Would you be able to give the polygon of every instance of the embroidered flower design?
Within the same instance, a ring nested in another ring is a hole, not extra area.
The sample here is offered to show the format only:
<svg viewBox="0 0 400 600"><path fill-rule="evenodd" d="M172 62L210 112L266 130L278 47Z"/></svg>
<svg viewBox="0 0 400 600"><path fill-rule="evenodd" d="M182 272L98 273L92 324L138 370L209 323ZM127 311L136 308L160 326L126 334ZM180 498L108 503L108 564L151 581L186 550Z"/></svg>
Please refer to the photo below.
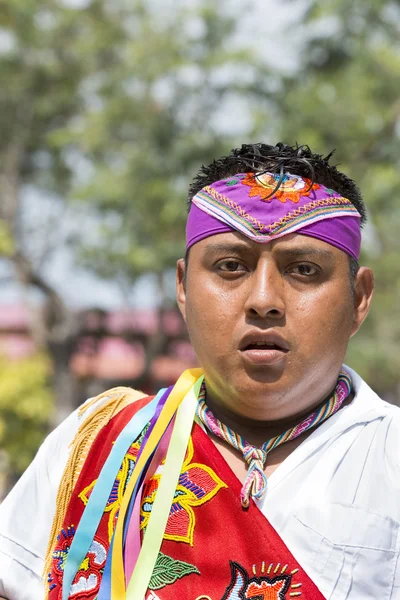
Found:
<svg viewBox="0 0 400 600"><path fill-rule="evenodd" d="M270 202L276 198L283 203L289 201L297 204L302 197L310 196L311 192L315 191L321 187L319 184L312 184L311 180L295 175L289 174L285 174L278 190L272 196L271 194L276 187L279 180L279 174L275 175L267 173L259 175L252 173L247 173L241 183L250 187L249 197L259 196L262 201Z"/></svg>
<svg viewBox="0 0 400 600"><path fill-rule="evenodd" d="M80 567L72 583L69 596L71 599L83 597L98 592L100 586L101 580L99 573L104 567L106 562L107 553L105 546L98 540L94 539L90 547L87 555Z"/></svg>
<svg viewBox="0 0 400 600"><path fill-rule="evenodd" d="M193 537L196 520L194 511L195 507L200 506L210 500L222 488L227 487L211 468L206 465L191 462L194 452L192 439L190 438L186 455L171 508L164 537L166 539L185 542L193 546ZM134 467L140 447L140 440L132 444L125 456L109 497L105 510L109 514L108 527L108 536L111 541L123 495ZM162 464L159 470L150 480L145 489L141 509L141 530L147 526L155 496L158 487L162 469ZM91 484L82 490L78 496L86 506L97 480L94 480Z"/></svg>
<svg viewBox="0 0 400 600"><path fill-rule="evenodd" d="M280 570L280 562L275 566L270 564L266 573L264 572L265 566L263 562L262 573L257 577L255 567L253 564L253 577L250 577L246 570L238 563L231 561L231 581L224 594L221 600L240 600L253 598L255 600L286 600L290 595L290 598L298 597L302 595L301 591L302 583L292 583L292 579L299 569L294 569L288 574L284 573L289 565L286 565Z"/></svg>
<svg viewBox="0 0 400 600"><path fill-rule="evenodd" d="M191 462L194 452L192 439L190 437L186 456L179 479L173 502L170 511L164 537L166 539L188 543L192 546L196 519L194 508L203 505L216 495L220 489L228 487L208 465ZM141 530L146 527L149 519L161 475L157 473L149 482L144 494L141 512Z"/></svg>
<svg viewBox="0 0 400 600"><path fill-rule="evenodd" d="M140 442L135 442L129 449L123 460L122 464L115 481L105 508L103 512L110 513L108 524L108 534L109 542L111 541L116 523L116 519L126 487L133 470L140 447ZM79 497L85 505L87 504L91 493L97 481L97 479L79 493Z"/></svg>
<svg viewBox="0 0 400 600"><path fill-rule="evenodd" d="M73 580L68 598L77 598L86 597L92 594L95 595L99 589L101 580L99 573L104 567L106 562L107 552L105 545L95 537L91 544L87 554ZM75 532L75 528L71 525L67 530L63 529L58 537L58 542L52 556L53 560L52 572L49 574L47 579L49 592L55 590L58 600L62 599L62 590L61 583L65 567L73 536ZM58 594L56 589L58 586Z"/></svg>

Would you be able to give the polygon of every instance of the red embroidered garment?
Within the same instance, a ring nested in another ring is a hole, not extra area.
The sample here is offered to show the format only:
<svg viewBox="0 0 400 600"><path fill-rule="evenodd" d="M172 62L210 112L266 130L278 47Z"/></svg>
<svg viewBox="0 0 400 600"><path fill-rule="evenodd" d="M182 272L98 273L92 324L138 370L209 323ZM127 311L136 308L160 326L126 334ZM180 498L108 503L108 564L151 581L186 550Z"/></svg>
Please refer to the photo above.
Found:
<svg viewBox="0 0 400 600"><path fill-rule="evenodd" d="M293 598L308 600L323 600L323 597L276 532L252 501L247 511L242 508L240 500L241 484L213 443L196 423L193 428L158 559L150 581L147 600L275 600L289 600ZM49 600L61 600L63 569L71 542L92 489L114 442L122 429L146 400L142 400L124 409L101 431L92 446L73 493L53 555L52 570L48 577ZM75 600L95 600L100 586L102 574L122 497L135 463L142 435L138 437L125 456L91 547L74 580L69 597ZM145 530L152 507L160 476L157 472L147 485L143 497L141 515L141 529Z"/></svg>

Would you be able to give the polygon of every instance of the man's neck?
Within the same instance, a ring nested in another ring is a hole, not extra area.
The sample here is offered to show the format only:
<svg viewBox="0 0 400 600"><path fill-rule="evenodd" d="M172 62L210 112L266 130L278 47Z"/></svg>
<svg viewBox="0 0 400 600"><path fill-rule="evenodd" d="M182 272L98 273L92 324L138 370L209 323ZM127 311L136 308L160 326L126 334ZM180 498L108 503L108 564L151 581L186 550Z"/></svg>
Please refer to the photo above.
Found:
<svg viewBox="0 0 400 600"><path fill-rule="evenodd" d="M261 421L257 420L247 419L227 409L225 405L215 401L207 394L206 402L212 412L223 424L242 437L251 444L258 447L268 440L284 433L300 423L309 415L325 403L332 395L334 389L330 395L319 401L309 406L306 410L301 413L296 413L283 419L270 421L266 420ZM349 404L355 396L351 393L342 406Z"/></svg>

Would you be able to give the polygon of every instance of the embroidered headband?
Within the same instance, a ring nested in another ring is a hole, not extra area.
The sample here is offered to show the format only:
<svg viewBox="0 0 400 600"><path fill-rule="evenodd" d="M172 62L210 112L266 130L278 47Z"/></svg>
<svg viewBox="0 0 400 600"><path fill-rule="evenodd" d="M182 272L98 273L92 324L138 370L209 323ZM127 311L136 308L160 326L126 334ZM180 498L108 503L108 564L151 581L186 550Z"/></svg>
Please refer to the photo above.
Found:
<svg viewBox="0 0 400 600"><path fill-rule="evenodd" d="M253 173L241 173L216 182L200 190L193 198L188 217L186 231L187 249L197 242L215 234L236 231L259 243L267 243L273 240L295 232L322 240L338 248L358 260L361 245L360 215L350 200L321 184L313 183L309 179L288 173L284 175L279 189L275 192L280 176L266 172L261 174Z"/></svg>

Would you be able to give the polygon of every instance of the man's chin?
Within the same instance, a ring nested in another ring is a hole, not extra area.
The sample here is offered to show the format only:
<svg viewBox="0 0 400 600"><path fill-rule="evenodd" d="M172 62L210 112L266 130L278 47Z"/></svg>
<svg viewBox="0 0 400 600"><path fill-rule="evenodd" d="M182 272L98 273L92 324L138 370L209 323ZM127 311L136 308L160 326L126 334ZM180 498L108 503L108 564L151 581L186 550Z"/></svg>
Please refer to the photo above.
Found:
<svg viewBox="0 0 400 600"><path fill-rule="evenodd" d="M267 386L281 381L285 375L287 368L285 362L281 361L273 364L267 365L243 364L244 376L243 374L244 379L248 381L250 385L264 384Z"/></svg>

